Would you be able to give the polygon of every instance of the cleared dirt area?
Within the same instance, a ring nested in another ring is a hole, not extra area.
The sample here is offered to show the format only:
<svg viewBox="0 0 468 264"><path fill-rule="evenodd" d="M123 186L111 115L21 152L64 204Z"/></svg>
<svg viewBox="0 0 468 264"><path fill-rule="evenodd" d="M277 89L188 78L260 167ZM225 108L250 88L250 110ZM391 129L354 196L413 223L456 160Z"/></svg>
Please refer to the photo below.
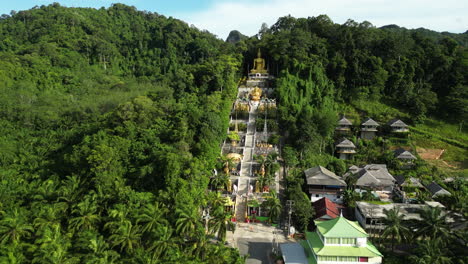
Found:
<svg viewBox="0 0 468 264"><path fill-rule="evenodd" d="M433 149L419 148L418 146L417 151L417 152L422 159L427 160L439 160L442 155L445 151L445 149Z"/></svg>

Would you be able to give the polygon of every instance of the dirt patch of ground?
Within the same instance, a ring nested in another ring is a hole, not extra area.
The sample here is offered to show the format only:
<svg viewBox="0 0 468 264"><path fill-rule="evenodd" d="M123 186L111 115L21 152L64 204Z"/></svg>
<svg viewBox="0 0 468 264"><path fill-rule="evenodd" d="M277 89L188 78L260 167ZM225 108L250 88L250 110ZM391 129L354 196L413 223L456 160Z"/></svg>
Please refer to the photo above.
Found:
<svg viewBox="0 0 468 264"><path fill-rule="evenodd" d="M422 159L427 160L439 160L442 155L445 151L445 149L433 149L417 148L417 152Z"/></svg>

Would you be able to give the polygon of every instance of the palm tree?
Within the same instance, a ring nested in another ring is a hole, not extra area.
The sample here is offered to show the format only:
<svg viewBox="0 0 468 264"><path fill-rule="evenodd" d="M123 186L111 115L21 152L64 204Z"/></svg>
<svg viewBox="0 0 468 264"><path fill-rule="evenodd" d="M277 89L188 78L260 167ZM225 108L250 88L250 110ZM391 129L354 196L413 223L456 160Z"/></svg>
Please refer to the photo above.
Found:
<svg viewBox="0 0 468 264"><path fill-rule="evenodd" d="M219 173L213 177L211 182L214 188L217 189L221 189L222 187L227 185L229 181L229 175L224 173Z"/></svg>
<svg viewBox="0 0 468 264"><path fill-rule="evenodd" d="M395 241L400 242L403 240L408 240L410 234L410 230L403 222L403 215L400 214L399 208L395 208L388 210L384 209L384 213L386 214L386 218L384 219L384 223L386 226L382 234L382 238L387 238L391 235L391 240L392 252L394 249Z"/></svg>
<svg viewBox="0 0 468 264"><path fill-rule="evenodd" d="M450 236L450 231L448 226L446 222L446 217L443 213L441 208L437 207L428 207L420 211L421 221L418 222L418 235L423 237L427 237L433 239L438 238L442 238L446 242Z"/></svg>
<svg viewBox="0 0 468 264"><path fill-rule="evenodd" d="M76 176L68 176L67 175L66 180L63 180L60 188L59 189L59 194L58 201L63 201L70 205L75 203L80 195L81 191L80 190L80 186L82 186L80 179L80 178L75 175Z"/></svg>
<svg viewBox="0 0 468 264"><path fill-rule="evenodd" d="M353 190L355 189L346 189L343 194L343 198L344 202L348 207L352 207L352 208L356 207L356 201L360 200L358 199L360 198L358 193Z"/></svg>
<svg viewBox="0 0 468 264"><path fill-rule="evenodd" d="M226 199L225 197L221 196L221 193L219 192L211 192L209 195L210 202L211 206L211 208L216 208L223 207L225 203Z"/></svg>
<svg viewBox="0 0 468 264"><path fill-rule="evenodd" d="M161 206L159 202L155 202L154 204L148 204L144 207L138 215L137 224L144 223L142 231L145 232L150 232L154 230L158 229L159 226L164 226L168 224L167 221L164 216L167 212L167 210L165 207Z"/></svg>
<svg viewBox="0 0 468 264"><path fill-rule="evenodd" d="M199 218L194 211L191 211L187 209L178 209L180 208L176 209L176 213L178 218L176 221L176 232L181 235L188 237L192 237L194 233L197 229L200 224Z"/></svg>
<svg viewBox="0 0 468 264"><path fill-rule="evenodd" d="M78 215L70 219L69 224L71 230L75 231L85 230L89 230L94 229L95 225L100 222L100 217L97 212L97 207L96 203L92 201L88 197L82 202L78 203L72 211L72 213Z"/></svg>
<svg viewBox="0 0 468 264"><path fill-rule="evenodd" d="M265 164L266 169L266 173L269 174L273 175L278 171L280 167L277 161L278 154L276 153L271 153L266 156L264 166Z"/></svg>
<svg viewBox="0 0 468 264"><path fill-rule="evenodd" d="M358 179L356 175L354 174L350 174L350 175L346 177L345 181L347 185L346 189L348 189L354 191L356 188L356 184Z"/></svg>
<svg viewBox="0 0 468 264"><path fill-rule="evenodd" d="M105 223L104 228L110 230L111 233L114 233L121 225L130 223L129 216L130 211L128 207L123 204L116 204L113 209L108 210L108 214L110 218L106 224Z"/></svg>
<svg viewBox="0 0 468 264"><path fill-rule="evenodd" d="M213 234L217 234L217 236L220 240L224 242L226 238L227 229L229 228L233 230L234 226L234 225L230 220L230 219L229 215L224 212L224 208L221 207L214 211L213 218L209 219L210 229L212 233Z"/></svg>
<svg viewBox="0 0 468 264"><path fill-rule="evenodd" d="M449 251L444 245L444 243L441 238L432 239L421 241L418 245L415 255L410 256L411 263L420 264L451 264L452 262L450 258L445 254Z"/></svg>
<svg viewBox="0 0 468 264"><path fill-rule="evenodd" d="M267 160L266 156L262 155L254 155L254 160L261 166L259 167L264 166L265 166L267 161Z"/></svg>
<svg viewBox="0 0 468 264"><path fill-rule="evenodd" d="M192 251L192 255L201 259L201 261L204 261L207 254L207 248L208 248L210 244L208 239L205 233L199 233L195 242L193 245Z"/></svg>
<svg viewBox="0 0 468 264"><path fill-rule="evenodd" d="M124 222L115 232L114 234L109 237L109 241L110 240L113 247L120 246L120 251L125 250L128 252L133 252L134 249L139 246L141 237L141 229L139 225L134 226L129 222Z"/></svg>
<svg viewBox="0 0 468 264"><path fill-rule="evenodd" d="M7 213L5 217L0 221L0 245L4 245L9 242L11 242L15 244L19 242L23 237L29 237L34 230L32 226L28 223L26 217L23 213L18 211L18 209L14 209L10 214Z"/></svg>
<svg viewBox="0 0 468 264"><path fill-rule="evenodd" d="M270 222L277 219L279 216L281 212L282 206L277 194L276 191L272 190L271 190L269 194L269 196L266 202L266 203L269 213L270 218Z"/></svg>
<svg viewBox="0 0 468 264"><path fill-rule="evenodd" d="M35 215L37 215L37 218L35 218L33 223L35 228L39 230L44 228L48 226L59 225L60 223L61 218L63 214L67 209L67 205L61 202L57 202L59 203L48 204L44 204L38 211Z"/></svg>
<svg viewBox="0 0 468 264"><path fill-rule="evenodd" d="M158 231L159 234L158 239L155 239L152 244L149 248L149 250L153 252L153 256L157 258L162 258L166 255L168 254L169 250L174 248L178 248L178 244L176 239L172 236L173 232L171 227L167 225L163 226L162 225Z"/></svg>
<svg viewBox="0 0 468 264"><path fill-rule="evenodd" d="M34 241L38 249L34 251L34 258L32 263L47 263L70 264L79 263L79 258L72 256L69 252L71 245L71 241L68 237L72 234L64 234L60 224L54 224L52 225L46 226L36 233L37 239Z"/></svg>
<svg viewBox="0 0 468 264"><path fill-rule="evenodd" d="M91 250L92 254L86 255L83 261L84 263L97 264L102 264L107 263L111 264L116 262L116 260L121 256L115 251L110 249L109 244L104 240L103 236L97 235L97 233L91 233L89 230L88 232L93 235L90 237L86 236L82 239L80 239L78 243L81 242L85 245L82 247L88 249L86 250Z"/></svg>

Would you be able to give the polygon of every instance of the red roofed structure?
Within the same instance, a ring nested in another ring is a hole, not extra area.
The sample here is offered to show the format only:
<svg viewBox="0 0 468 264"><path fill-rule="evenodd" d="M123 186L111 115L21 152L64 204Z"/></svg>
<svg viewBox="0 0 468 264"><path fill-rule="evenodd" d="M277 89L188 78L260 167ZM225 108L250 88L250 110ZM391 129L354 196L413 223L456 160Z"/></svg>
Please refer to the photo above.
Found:
<svg viewBox="0 0 468 264"><path fill-rule="evenodd" d="M337 204L336 204L324 196L323 198L313 203L313 205L315 209L316 214L315 219L318 220L326 220L335 219L335 218L340 216L340 211L338 208Z"/></svg>

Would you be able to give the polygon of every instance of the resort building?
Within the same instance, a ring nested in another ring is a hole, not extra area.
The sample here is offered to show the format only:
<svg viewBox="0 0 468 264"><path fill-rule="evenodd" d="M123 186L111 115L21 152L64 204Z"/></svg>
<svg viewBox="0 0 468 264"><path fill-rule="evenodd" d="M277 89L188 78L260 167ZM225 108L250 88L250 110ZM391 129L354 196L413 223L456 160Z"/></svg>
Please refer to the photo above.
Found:
<svg viewBox="0 0 468 264"><path fill-rule="evenodd" d="M440 196L445 196L443 195L450 196L451 194L451 193L443 188L438 184L434 182L432 182L432 183L426 186L426 187L432 195L432 199L433 198Z"/></svg>
<svg viewBox="0 0 468 264"><path fill-rule="evenodd" d="M324 197L330 199L331 201L340 203L342 202L342 198L341 194L344 189L346 185L345 181L334 173L325 168L321 166L310 168L304 171L309 192L311 196L311 201L314 202Z"/></svg>
<svg viewBox="0 0 468 264"><path fill-rule="evenodd" d="M368 188L374 191L379 195L381 199L386 200L391 196L396 181L392 175L389 172L385 164L369 164L362 167L353 166L349 168L349 170L344 176L345 180L348 177L357 177L356 186L362 188Z"/></svg>
<svg viewBox="0 0 468 264"><path fill-rule="evenodd" d="M371 203L358 201L356 203L355 214L356 218L362 227L368 230L382 230L385 228L384 221L386 217L385 210L398 209L400 213L405 221L412 220L421 220L420 211L428 207L439 207L444 208L444 206L438 202L431 202L427 201L423 204L410 204L400 203L378 204Z"/></svg>
<svg viewBox="0 0 468 264"><path fill-rule="evenodd" d="M398 119L395 119L388 122L389 127L390 125L391 131L391 132L398 133L405 133L409 132L409 129L407 124L406 124L402 121Z"/></svg>
<svg viewBox="0 0 468 264"><path fill-rule="evenodd" d="M339 158L345 160L350 160L356 152L356 150L355 152L356 147L353 142L345 138L342 138L336 145L336 154L337 152Z"/></svg>
<svg viewBox="0 0 468 264"><path fill-rule="evenodd" d="M335 129L336 132L341 134L345 134L351 131L352 123L347 119L343 116L338 122L338 124L336 128Z"/></svg>
<svg viewBox="0 0 468 264"><path fill-rule="evenodd" d="M361 138L364 139L371 140L375 137L377 132L377 128L379 125L377 122L370 118L367 118L361 125Z"/></svg>
<svg viewBox="0 0 468 264"><path fill-rule="evenodd" d="M403 168L407 168L412 167L413 164L416 159L417 161L417 157L416 157L410 152L409 151L402 148L400 148L394 151L395 158L402 162L403 164Z"/></svg>

